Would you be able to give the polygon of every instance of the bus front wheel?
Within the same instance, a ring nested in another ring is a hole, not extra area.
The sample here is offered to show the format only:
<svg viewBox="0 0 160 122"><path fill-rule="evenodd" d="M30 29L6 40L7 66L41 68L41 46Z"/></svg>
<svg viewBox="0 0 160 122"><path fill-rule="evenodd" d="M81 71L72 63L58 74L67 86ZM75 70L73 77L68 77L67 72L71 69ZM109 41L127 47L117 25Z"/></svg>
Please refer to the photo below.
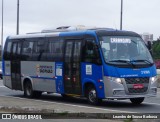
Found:
<svg viewBox="0 0 160 122"><path fill-rule="evenodd" d="M102 99L98 99L96 89L92 86L93 87L89 87L87 91L87 99L90 104L95 105L99 105L101 103Z"/></svg>
<svg viewBox="0 0 160 122"><path fill-rule="evenodd" d="M144 101L144 97L140 98L132 98L129 100L133 103L132 104L138 105L140 104Z"/></svg>

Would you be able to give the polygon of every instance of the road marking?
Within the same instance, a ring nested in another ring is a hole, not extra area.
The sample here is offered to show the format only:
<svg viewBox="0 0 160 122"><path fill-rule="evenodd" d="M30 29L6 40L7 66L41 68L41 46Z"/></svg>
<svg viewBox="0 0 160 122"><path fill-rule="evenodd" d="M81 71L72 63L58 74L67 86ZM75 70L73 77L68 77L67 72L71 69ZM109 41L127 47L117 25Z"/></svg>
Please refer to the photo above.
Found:
<svg viewBox="0 0 160 122"><path fill-rule="evenodd" d="M4 87L7 88L5 86L0 86L0 88Z"/></svg>
<svg viewBox="0 0 160 122"><path fill-rule="evenodd" d="M55 103L56 104L69 106L82 108L93 109L106 111L110 112L109 111L115 112L119 112L123 113L121 112L126 113L134 113L129 111L113 110L111 109L106 109L94 107L85 106L81 105L67 104L65 103L53 102L41 100L32 99L24 98L19 97L7 96L0 95L1 96L3 97L16 98L24 100L24 99L27 100L25 99L29 100L33 100L39 102L50 103L51 104ZM136 113L138 112L133 112Z"/></svg>
<svg viewBox="0 0 160 122"><path fill-rule="evenodd" d="M156 103L155 103L143 102L144 103L154 105L160 105L160 104Z"/></svg>

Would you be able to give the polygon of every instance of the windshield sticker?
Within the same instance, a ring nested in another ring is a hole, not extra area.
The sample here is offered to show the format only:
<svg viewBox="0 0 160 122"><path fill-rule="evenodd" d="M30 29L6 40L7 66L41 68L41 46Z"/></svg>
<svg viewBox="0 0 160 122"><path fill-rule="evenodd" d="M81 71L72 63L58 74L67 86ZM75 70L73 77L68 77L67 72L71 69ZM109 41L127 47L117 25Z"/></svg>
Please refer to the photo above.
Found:
<svg viewBox="0 0 160 122"><path fill-rule="evenodd" d="M111 43L131 43L131 39L127 38L112 38L110 39Z"/></svg>
<svg viewBox="0 0 160 122"><path fill-rule="evenodd" d="M110 50L110 44L108 43L102 43L102 47L106 49L106 50Z"/></svg>

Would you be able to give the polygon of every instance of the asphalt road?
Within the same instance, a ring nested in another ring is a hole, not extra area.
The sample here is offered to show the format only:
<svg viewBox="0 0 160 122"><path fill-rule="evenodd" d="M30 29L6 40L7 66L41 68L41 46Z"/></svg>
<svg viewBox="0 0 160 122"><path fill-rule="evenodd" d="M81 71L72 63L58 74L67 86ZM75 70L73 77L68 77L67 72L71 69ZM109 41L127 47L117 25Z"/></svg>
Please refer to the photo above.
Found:
<svg viewBox="0 0 160 122"><path fill-rule="evenodd" d="M44 109L53 110L57 112L62 112L66 111L72 113L80 112L89 113L160 113L160 89L158 89L157 97L153 98L146 98L144 102L140 105L136 106L133 106L129 100L104 100L100 106L95 106L89 105L85 99L71 98L73 99L66 100L61 97L61 95L53 94L47 95L49 94L44 94L38 99L32 99L24 98L23 93L22 91L17 91L11 90L3 86L3 82L4 81L0 80L0 106L17 107L27 108ZM55 120L58 122L61 120ZM88 122L91 121L90 119Z"/></svg>
<svg viewBox="0 0 160 122"><path fill-rule="evenodd" d="M137 106L133 106L129 100L113 100L115 101L104 100L100 106L95 106L89 105L85 99L74 98L69 100L66 100L61 97L61 95L54 94L48 95L49 94L44 94L38 99L32 99L24 98L23 93L22 91L17 91L11 90L5 87L2 80L0 80L0 107L6 106L11 107L15 107L22 108L27 109L25 108L30 108L31 111L35 109L46 109L51 111L60 112L64 112L77 113L75 112L82 113L156 113L154 114L160 113L160 89L158 89L158 92L157 97L147 98L145 100L142 104ZM73 122L77 121L78 122L105 122L106 120L92 119L65 119L55 119L53 120L46 120L44 121L47 122ZM107 120L108 122L122 122L125 120ZM11 120L11 122L26 122L27 120L15 120ZM36 121L41 122L45 120L35 120L34 120L36 122ZM0 121L8 122L8 120L0 120ZM149 119L144 122L148 122L152 120ZM153 120L153 122L157 122L160 120ZM0 111L1 114L4 111ZM143 120L137 120L140 122ZM33 121L33 120L28 120L29 121Z"/></svg>

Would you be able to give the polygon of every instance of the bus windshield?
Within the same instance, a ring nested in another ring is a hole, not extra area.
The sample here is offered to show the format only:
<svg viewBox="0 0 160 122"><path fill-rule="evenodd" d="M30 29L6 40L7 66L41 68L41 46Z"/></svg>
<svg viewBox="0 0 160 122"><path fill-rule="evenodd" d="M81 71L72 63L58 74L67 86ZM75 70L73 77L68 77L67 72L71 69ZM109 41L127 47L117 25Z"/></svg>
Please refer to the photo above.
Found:
<svg viewBox="0 0 160 122"><path fill-rule="evenodd" d="M106 62L106 63L115 64L126 64L124 65L132 64L137 65L135 64L143 65L141 64L148 65L152 65L153 63L153 61L149 51L148 50L144 42L140 37L120 36L101 36L100 38L100 42L104 58Z"/></svg>

